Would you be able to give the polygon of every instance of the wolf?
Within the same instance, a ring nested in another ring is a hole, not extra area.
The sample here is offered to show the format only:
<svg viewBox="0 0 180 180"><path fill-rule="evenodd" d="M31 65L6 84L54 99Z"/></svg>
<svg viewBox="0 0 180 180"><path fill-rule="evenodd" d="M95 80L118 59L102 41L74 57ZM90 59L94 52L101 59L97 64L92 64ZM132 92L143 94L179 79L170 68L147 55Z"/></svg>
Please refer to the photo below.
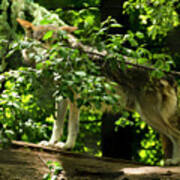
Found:
<svg viewBox="0 0 180 180"><path fill-rule="evenodd" d="M173 77L167 76L163 78L159 79L152 80L149 75L147 71L140 69L130 69L125 72L123 71L112 74L109 70L108 66L104 69L108 78L112 81L116 82L117 85L114 87L117 94L123 97L123 102L119 102L118 105L124 104L126 108L131 109L136 111L140 114L142 119L154 129L164 136L164 138L172 144L172 153L170 158L166 160L167 164L180 164L180 119L178 113L178 101L177 84ZM58 147L64 149L72 149L75 145L79 127L79 121L80 109L77 104L76 100L78 96L75 93L75 97L73 102L69 99L62 99L56 106L57 111L56 115L56 119L54 123L53 128L52 135L50 141L43 141L39 144L43 145ZM26 36L30 37L34 39L39 40L44 36L44 34L50 30L65 30L69 33L71 33L77 29L76 27L71 27L67 26L63 27L56 27L52 25L34 26L32 23L18 18L17 20L19 24L23 27L26 33ZM65 116L67 112L68 106L69 108L68 133L67 140L65 143L59 141L63 133L63 127ZM107 111L107 108L103 107L103 111Z"/></svg>

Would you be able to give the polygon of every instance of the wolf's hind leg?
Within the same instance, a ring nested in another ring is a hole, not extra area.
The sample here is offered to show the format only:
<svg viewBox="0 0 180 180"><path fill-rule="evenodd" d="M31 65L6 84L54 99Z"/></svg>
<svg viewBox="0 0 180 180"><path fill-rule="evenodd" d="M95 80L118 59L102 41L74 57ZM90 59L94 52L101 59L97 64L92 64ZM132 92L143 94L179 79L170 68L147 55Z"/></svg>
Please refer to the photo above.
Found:
<svg viewBox="0 0 180 180"><path fill-rule="evenodd" d="M170 141L172 141L173 147L172 158L166 160L165 164L168 165L180 165L180 137L177 139L174 138Z"/></svg>

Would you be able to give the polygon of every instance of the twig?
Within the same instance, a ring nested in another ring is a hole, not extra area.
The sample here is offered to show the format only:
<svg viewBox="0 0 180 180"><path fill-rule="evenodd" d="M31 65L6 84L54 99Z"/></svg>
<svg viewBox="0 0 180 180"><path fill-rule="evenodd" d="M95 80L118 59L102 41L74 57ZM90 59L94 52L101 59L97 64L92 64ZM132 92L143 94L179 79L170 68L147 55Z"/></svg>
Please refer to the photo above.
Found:
<svg viewBox="0 0 180 180"><path fill-rule="evenodd" d="M49 169L49 167L44 159L38 154L39 159L40 159L45 166ZM51 172L50 169L49 171Z"/></svg>

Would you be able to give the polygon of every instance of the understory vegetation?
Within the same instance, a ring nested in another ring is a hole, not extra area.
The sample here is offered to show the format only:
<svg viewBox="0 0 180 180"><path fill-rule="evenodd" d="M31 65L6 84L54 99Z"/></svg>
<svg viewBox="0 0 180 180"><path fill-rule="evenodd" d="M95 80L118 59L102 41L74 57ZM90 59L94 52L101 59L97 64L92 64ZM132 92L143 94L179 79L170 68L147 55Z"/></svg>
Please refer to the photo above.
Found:
<svg viewBox="0 0 180 180"><path fill-rule="evenodd" d="M0 6L0 92L0 146L4 147L13 139L37 143L42 140L49 140L51 134L53 122L55 118L55 102L60 101L62 97L67 98L74 99L73 93L81 94L77 101L78 106L86 106L81 110L80 121L80 129L77 142L73 151L82 152L86 152L98 156L102 156L101 142L102 138L102 123L103 113L100 109L101 103L103 102L113 106L114 112L112 114L120 111L121 116L113 122L114 132L118 132L123 128L131 128L136 137L132 143L132 149L131 159L153 165L163 165L163 153L161 149L161 142L158 134L142 120L137 112L130 112L122 108L117 107L116 104L120 97L115 93L113 88L102 74L103 65L109 63L111 67L112 73L116 73L116 67L119 62L122 71L132 68L133 64L146 67L150 74L151 78L162 78L165 74L180 69L179 62L179 49L178 44L173 44L172 34L179 27L179 17L180 5L179 1L175 0L168 1L164 0L127 0L120 3L119 8L120 20L114 18L112 12L107 12L108 16L103 19L103 5L109 2L97 0L81 0L57 1L28 0L2 0ZM45 34L42 42L31 39L24 40L25 32L17 23L16 18L18 16L36 24L55 24L62 25L67 24L78 28L73 34L79 42L86 46L92 47L97 50L101 54L90 54L100 58L93 61L90 55L82 48L78 48L70 46L68 33L64 31L59 31L57 39L53 40L53 33L50 31ZM23 49L30 49L29 56L33 58L30 64L25 63L21 54ZM66 140L67 130L67 124L65 124L65 133L62 138L62 142ZM44 48L43 43L51 44ZM107 88L111 93L107 94L105 90ZM149 72L148 67L153 69ZM106 55L101 55L106 51ZM117 143L122 143L120 139Z"/></svg>

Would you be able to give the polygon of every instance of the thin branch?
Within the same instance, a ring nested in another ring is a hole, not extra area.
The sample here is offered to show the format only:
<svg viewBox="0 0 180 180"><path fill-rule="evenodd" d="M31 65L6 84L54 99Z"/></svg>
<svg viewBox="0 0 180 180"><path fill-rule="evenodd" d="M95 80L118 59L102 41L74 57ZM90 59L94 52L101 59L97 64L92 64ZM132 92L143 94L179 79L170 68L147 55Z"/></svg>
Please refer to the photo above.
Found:
<svg viewBox="0 0 180 180"><path fill-rule="evenodd" d="M40 155L39 153L38 155L39 159L41 160L45 167L49 169L49 172L51 172L49 168L49 167L46 162Z"/></svg>
<svg viewBox="0 0 180 180"><path fill-rule="evenodd" d="M147 66L138 64L135 64L128 61L127 59L128 59L131 57L123 56L124 57L122 58L126 60L121 62L120 61L116 62L119 64L123 64L121 63L128 65L130 65L136 68L142 69L150 71L154 71L159 69L156 68ZM109 56L108 55L102 52L102 53L92 51L88 51L83 49L81 49L83 52L89 54L92 59L94 60L98 60L103 58L103 59L107 57L105 56ZM164 70L161 71L164 72L166 74L168 74L176 76L180 76L180 72L176 71L172 71L168 72Z"/></svg>

